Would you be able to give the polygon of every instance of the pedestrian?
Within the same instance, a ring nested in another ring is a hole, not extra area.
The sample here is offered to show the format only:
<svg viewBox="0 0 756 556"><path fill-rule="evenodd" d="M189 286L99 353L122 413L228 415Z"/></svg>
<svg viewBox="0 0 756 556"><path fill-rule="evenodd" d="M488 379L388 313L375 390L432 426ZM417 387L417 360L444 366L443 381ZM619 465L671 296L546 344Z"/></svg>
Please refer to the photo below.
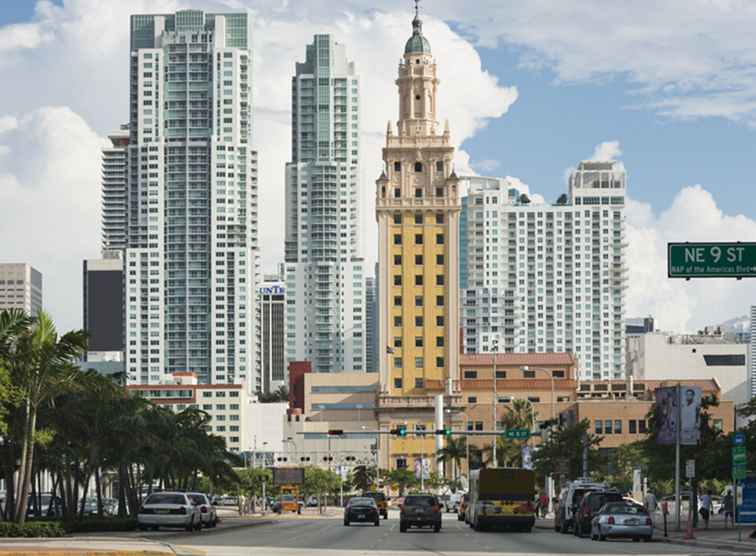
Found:
<svg viewBox="0 0 756 556"><path fill-rule="evenodd" d="M712 506L712 491L708 489L707 493L701 496L700 501L699 508L700 506L699 512L704 521L705 529L709 529L709 522L711 514Z"/></svg>
<svg viewBox="0 0 756 556"><path fill-rule="evenodd" d="M657 499L653 491L649 490L646 495L645 500L645 506L648 513L653 516L658 506Z"/></svg>
<svg viewBox="0 0 756 556"><path fill-rule="evenodd" d="M728 490L725 496L723 501L725 521L724 519L725 526L724 524L725 530L727 527L728 517L734 529L734 498L731 490Z"/></svg>
<svg viewBox="0 0 756 556"><path fill-rule="evenodd" d="M545 492L541 492L538 500L540 513L542 518L545 518L548 512L549 501L549 497Z"/></svg>

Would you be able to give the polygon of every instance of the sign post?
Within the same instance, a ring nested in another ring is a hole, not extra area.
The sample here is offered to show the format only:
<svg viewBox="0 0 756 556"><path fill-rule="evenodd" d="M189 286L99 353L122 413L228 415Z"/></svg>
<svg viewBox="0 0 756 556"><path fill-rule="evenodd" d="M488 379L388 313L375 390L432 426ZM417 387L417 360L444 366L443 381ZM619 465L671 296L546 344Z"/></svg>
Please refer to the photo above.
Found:
<svg viewBox="0 0 756 556"><path fill-rule="evenodd" d="M756 278L756 243L668 243L668 277L685 279L698 278Z"/></svg>

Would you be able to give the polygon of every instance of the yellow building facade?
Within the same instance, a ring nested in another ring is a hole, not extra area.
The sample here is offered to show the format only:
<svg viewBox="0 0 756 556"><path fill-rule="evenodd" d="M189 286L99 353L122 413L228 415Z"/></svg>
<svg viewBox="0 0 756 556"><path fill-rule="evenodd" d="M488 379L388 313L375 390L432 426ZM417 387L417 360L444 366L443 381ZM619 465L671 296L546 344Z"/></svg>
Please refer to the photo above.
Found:
<svg viewBox="0 0 756 556"><path fill-rule="evenodd" d="M407 42L398 70L399 119L395 126L389 123L383 153L384 171L376 183L376 213L379 229L379 365L381 390L377 408L380 425L391 428L406 423L408 431L434 429L433 407L436 395L446 393L445 407L452 408L461 403L461 396L448 386L457 382L459 371L459 286L458 282L460 205L457 177L453 170L454 147L451 143L448 122L441 131L437 119L437 67L427 39L423 36L421 20L416 13L411 37ZM413 460L434 455L437 445L431 433L426 439L410 435L407 439L391 439L385 463L390 468L413 465Z"/></svg>

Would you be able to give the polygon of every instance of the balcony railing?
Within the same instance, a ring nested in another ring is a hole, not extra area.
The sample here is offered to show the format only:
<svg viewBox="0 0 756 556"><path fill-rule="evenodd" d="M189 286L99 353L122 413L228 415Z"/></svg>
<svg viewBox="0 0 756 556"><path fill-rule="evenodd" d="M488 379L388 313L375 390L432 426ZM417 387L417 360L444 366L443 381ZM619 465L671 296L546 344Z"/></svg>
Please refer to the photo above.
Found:
<svg viewBox="0 0 756 556"><path fill-rule="evenodd" d="M385 394L379 394L377 400L377 405L378 409L387 410L426 409L430 409L435 407L435 400L436 396L432 395L400 396L396 396ZM444 407L449 408L463 409L465 406L462 395L444 396Z"/></svg>

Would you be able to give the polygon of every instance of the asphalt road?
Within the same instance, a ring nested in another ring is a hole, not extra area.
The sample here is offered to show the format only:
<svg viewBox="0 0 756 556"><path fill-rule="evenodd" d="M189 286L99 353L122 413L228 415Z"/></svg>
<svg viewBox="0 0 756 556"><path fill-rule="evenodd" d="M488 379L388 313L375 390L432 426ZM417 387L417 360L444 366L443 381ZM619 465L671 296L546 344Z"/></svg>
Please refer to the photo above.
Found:
<svg viewBox="0 0 756 556"><path fill-rule="evenodd" d="M474 532L451 515L446 515L441 533L435 533L430 530L412 530L402 535L398 529L398 515L392 511L390 519L382 521L380 527L369 525L353 525L345 528L341 519L290 518L259 526L177 539L173 542L180 547L189 549L188 553L236 556L264 555L269 556L355 556L368 554L372 556L428 555L445 556L488 556L495 553L520 556L550 554L674 555L686 554L722 556L731 552L667 544L662 542L646 543L634 543L630 541L617 541L597 542L568 535L562 535L546 529L534 529L532 533Z"/></svg>

